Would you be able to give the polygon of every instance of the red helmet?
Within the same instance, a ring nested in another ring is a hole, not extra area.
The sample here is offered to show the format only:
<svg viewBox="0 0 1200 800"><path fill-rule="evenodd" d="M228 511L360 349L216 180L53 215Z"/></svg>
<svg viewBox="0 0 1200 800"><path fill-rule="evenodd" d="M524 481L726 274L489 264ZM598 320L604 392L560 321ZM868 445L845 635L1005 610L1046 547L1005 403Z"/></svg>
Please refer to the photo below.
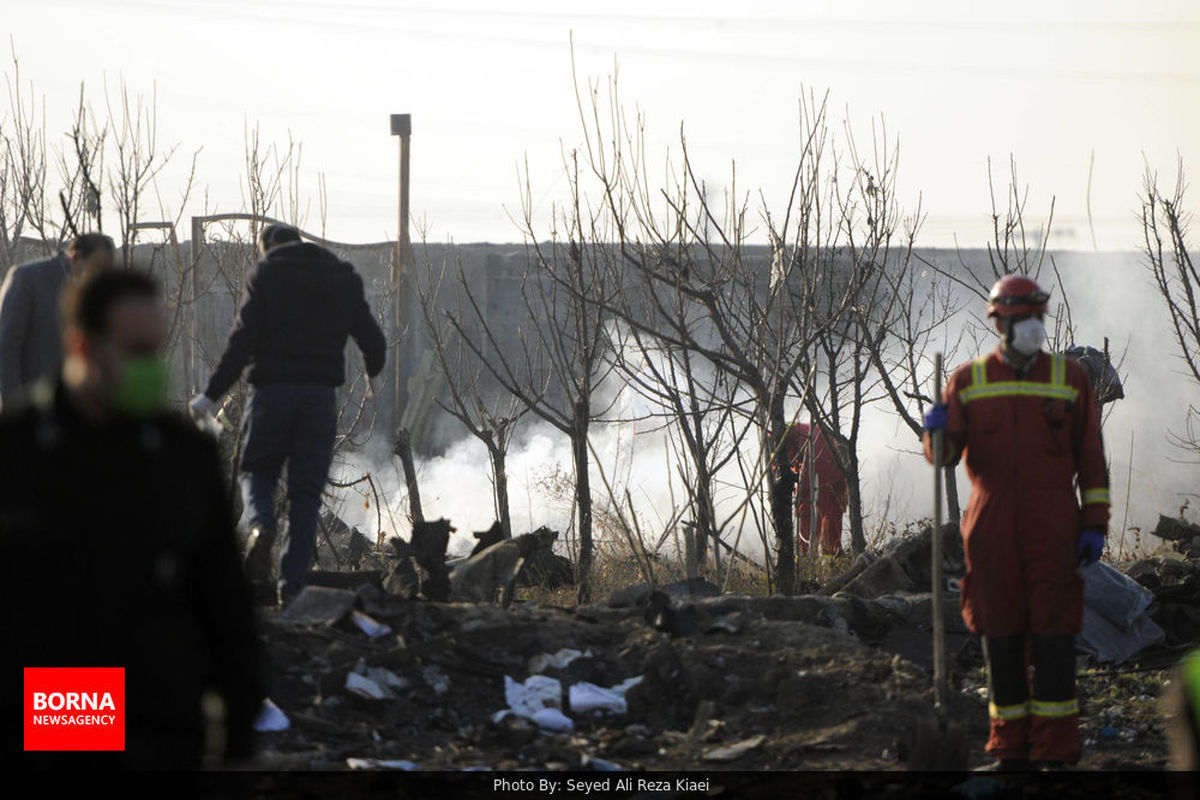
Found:
<svg viewBox="0 0 1200 800"><path fill-rule="evenodd" d="M1027 314L1041 314L1046 312L1049 295L1032 279L1019 275L1006 275L996 282L990 291L988 306L988 317L998 316L1009 317Z"/></svg>

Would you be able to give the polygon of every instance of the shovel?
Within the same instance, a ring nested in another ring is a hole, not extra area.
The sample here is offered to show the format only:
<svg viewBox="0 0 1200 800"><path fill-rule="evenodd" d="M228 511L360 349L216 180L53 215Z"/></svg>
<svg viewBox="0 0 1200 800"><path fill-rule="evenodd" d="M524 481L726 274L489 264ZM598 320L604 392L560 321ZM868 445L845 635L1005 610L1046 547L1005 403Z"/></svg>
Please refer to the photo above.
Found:
<svg viewBox="0 0 1200 800"><path fill-rule="evenodd" d="M934 714L919 719L914 728L908 769L916 771L962 771L967 769L967 743L965 727L961 721L948 719L944 608L942 600L943 568L942 559L942 493L944 430L938 429L931 434L934 465L934 521L931 539L931 591L934 680ZM935 402L941 402L942 353L937 353L934 360L935 386L934 394Z"/></svg>

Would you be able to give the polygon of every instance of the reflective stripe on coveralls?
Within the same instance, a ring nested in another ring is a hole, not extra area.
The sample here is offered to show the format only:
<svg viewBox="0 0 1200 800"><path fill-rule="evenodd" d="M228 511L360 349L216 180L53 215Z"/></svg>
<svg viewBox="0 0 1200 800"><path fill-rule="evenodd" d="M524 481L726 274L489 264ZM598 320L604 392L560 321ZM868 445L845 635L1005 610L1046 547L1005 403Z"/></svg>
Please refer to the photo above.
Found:
<svg viewBox="0 0 1200 800"><path fill-rule="evenodd" d="M1012 720L1027 717L1030 713L1030 703L1026 702L1007 706L998 706L993 702L989 702L989 716L994 719L1007 720Z"/></svg>
<svg viewBox="0 0 1200 800"><path fill-rule="evenodd" d="M1069 700L1053 702L1041 701L1035 699L1031 701L1030 711L1034 716L1049 717L1064 717L1078 714L1079 710L1077 697Z"/></svg>
<svg viewBox="0 0 1200 800"><path fill-rule="evenodd" d="M972 365L972 382L967 388L959 392L960 401L965 405L974 400L989 398L1011 396L1029 396L1068 400L1074 402L1078 396L1078 390L1066 383L1065 374L1065 357L1060 354L1051 354L1051 381L1047 383L1020 380L989 383L986 376L986 357L976 359Z"/></svg>
<svg viewBox="0 0 1200 800"><path fill-rule="evenodd" d="M1051 379L1049 383L1022 380L1012 381L988 382L986 372L986 356L976 359L972 364L972 380L970 385L959 393L959 397L964 406L975 400L1010 396L1037 397L1066 400L1073 403L1078 400L1078 390L1067 384L1065 356L1061 354L1050 354L1051 364ZM1110 504L1110 493L1107 487L1081 489L1082 505L1097 504Z"/></svg>

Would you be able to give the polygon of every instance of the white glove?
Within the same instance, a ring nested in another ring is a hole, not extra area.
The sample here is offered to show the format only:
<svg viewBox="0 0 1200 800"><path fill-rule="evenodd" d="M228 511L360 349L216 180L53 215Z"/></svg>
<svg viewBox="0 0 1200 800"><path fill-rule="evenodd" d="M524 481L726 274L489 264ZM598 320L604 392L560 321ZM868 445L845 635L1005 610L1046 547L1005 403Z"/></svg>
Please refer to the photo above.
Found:
<svg viewBox="0 0 1200 800"><path fill-rule="evenodd" d="M378 384L378 378L368 378L367 386L365 392L365 398L374 400L377 397L379 389Z"/></svg>
<svg viewBox="0 0 1200 800"><path fill-rule="evenodd" d="M202 393L192 398L189 402L188 407L191 414L195 419L200 419L207 416L211 416L212 410L215 405L214 401Z"/></svg>

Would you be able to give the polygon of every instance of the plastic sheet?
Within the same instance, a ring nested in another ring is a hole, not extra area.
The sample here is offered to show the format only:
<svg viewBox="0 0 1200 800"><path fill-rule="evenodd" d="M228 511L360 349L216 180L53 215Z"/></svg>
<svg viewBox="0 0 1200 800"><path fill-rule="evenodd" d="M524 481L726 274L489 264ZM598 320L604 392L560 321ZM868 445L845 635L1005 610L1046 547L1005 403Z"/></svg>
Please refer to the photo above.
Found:
<svg viewBox="0 0 1200 800"><path fill-rule="evenodd" d="M1154 601L1154 595L1135 581L1109 565L1099 561L1079 569L1084 581L1084 602L1086 606L1120 629L1129 631Z"/></svg>
<svg viewBox="0 0 1200 800"><path fill-rule="evenodd" d="M1165 641L1166 635L1162 628L1147 616L1140 617L1127 629L1120 628L1091 607L1085 605L1082 631L1075 639L1076 647L1093 656L1099 661L1120 664L1150 646Z"/></svg>

